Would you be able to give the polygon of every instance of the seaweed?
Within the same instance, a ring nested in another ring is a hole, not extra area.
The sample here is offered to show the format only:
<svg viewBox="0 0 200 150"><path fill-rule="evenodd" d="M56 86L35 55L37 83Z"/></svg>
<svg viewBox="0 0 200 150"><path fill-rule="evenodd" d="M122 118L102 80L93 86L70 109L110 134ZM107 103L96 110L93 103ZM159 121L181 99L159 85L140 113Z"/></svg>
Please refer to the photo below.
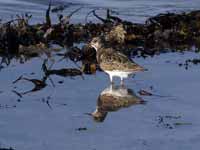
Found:
<svg viewBox="0 0 200 150"><path fill-rule="evenodd" d="M129 51L133 51L133 47L144 47L145 51L142 52L148 55L153 51L159 52L161 53L163 49L169 49L171 48L179 50L180 49L186 49L181 45L187 45L188 49L195 44L198 48L200 44L199 40L200 32L199 28L200 26L200 16L199 18L200 11L193 11L188 13L184 13L178 14L172 13L160 14L154 17L152 17L146 20L145 24L138 24L128 21L122 19L118 17L111 14L111 9L106 9L107 13L105 17L102 17L98 15L95 9L86 14L86 24L74 24L70 23L70 18L83 7L78 8L73 11L68 15L58 14L58 23L53 24L51 20L51 13L52 11L50 2L47 10L46 11L45 23L41 24L29 24L29 21L32 17L32 15L26 14L20 16L18 15L13 19L5 23L0 23L0 52L6 54L11 54L15 55L19 53L20 46L26 46L35 45L42 43L48 47L53 43L55 43L61 46L73 47L74 43L87 42L95 36L103 36L106 40L108 44L118 47L122 48L122 51L129 48ZM100 23L87 22L87 17L91 14L101 21Z"/></svg>

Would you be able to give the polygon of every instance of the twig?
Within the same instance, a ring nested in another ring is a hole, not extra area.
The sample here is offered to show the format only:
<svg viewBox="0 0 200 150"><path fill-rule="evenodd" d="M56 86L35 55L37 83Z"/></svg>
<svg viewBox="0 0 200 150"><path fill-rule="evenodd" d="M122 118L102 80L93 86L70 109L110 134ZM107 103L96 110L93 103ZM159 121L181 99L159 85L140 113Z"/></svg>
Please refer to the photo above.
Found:
<svg viewBox="0 0 200 150"><path fill-rule="evenodd" d="M111 14L110 13L110 9L107 9L107 20L112 20L118 23L124 22L122 21L123 20L118 17L109 15Z"/></svg>
<svg viewBox="0 0 200 150"><path fill-rule="evenodd" d="M87 23L87 20L90 14L92 14L94 10L99 10L101 8L98 8L94 9L88 12L85 18L85 23Z"/></svg>
<svg viewBox="0 0 200 150"><path fill-rule="evenodd" d="M51 27L51 20L50 16L51 6L51 2L52 4L51 0L50 0L48 8L46 12L46 25L49 27Z"/></svg>
<svg viewBox="0 0 200 150"><path fill-rule="evenodd" d="M71 12L68 16L69 18L74 14L83 8L84 7L79 7L79 8Z"/></svg>
<svg viewBox="0 0 200 150"><path fill-rule="evenodd" d="M93 10L92 12L95 17L104 23L108 22L108 20L106 19L104 19L96 14L96 10Z"/></svg>
<svg viewBox="0 0 200 150"><path fill-rule="evenodd" d="M11 91L21 98L23 97L22 94L14 90Z"/></svg>
<svg viewBox="0 0 200 150"><path fill-rule="evenodd" d="M22 74L21 76L11 83L13 83L14 84L18 82L20 80L22 80L23 76Z"/></svg>

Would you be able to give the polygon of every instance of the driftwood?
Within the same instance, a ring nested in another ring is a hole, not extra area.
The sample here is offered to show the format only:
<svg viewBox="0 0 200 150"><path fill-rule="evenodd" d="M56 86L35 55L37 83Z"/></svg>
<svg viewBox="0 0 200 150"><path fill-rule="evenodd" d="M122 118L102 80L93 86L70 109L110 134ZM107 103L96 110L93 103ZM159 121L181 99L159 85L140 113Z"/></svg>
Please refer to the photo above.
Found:
<svg viewBox="0 0 200 150"><path fill-rule="evenodd" d="M42 66L43 72L44 70L45 76L46 77L45 79L47 78L51 75L55 75L64 77L68 77L69 75L69 77L78 76L82 76L82 71L78 69L74 68L70 68L54 69L48 69L46 65L46 61L48 60L45 60Z"/></svg>
<svg viewBox="0 0 200 150"><path fill-rule="evenodd" d="M18 81L23 80L28 81L34 84L34 88L28 91L22 93L18 93L18 92L13 90L13 92L19 96L20 97L22 97L22 95L26 95L26 94L42 90L44 88L47 86L46 81L47 78L45 76L42 80L38 79L31 79L21 76L19 78L14 81L13 80L13 84L17 83Z"/></svg>

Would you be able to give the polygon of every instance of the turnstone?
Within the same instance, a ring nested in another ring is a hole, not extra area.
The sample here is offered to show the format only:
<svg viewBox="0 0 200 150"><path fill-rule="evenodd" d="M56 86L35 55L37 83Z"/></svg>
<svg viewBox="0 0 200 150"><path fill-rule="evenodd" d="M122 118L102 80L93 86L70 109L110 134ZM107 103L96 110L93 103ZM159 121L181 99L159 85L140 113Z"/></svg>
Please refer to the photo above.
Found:
<svg viewBox="0 0 200 150"><path fill-rule="evenodd" d="M94 37L90 43L90 44L96 51L97 62L99 63L101 69L109 75L111 83L113 83L113 76L120 77L121 81L121 84L123 84L124 78L126 78L130 75L140 71L145 71L145 69L139 65L137 64L132 60L127 57L127 56L112 48L106 48L104 45L102 38L98 37Z"/></svg>
<svg viewBox="0 0 200 150"><path fill-rule="evenodd" d="M108 113L109 112L113 112L119 110L119 109L129 107L133 105L141 104L145 104L145 101L136 95L133 90L129 89L124 86L116 86L111 84L110 86L102 91L99 96L97 102L96 110L92 113L88 115L91 115L95 121L102 122L104 121Z"/></svg>

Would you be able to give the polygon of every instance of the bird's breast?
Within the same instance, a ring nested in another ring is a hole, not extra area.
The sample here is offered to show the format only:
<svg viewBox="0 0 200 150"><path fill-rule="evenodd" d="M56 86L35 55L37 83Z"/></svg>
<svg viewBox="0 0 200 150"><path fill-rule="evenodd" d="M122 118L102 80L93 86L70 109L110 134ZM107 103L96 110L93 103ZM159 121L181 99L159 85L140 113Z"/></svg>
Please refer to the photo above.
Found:
<svg viewBox="0 0 200 150"><path fill-rule="evenodd" d="M111 76L115 76L123 78L127 78L131 73L132 75L132 72L128 72L116 70L112 70L114 71L104 71Z"/></svg>

